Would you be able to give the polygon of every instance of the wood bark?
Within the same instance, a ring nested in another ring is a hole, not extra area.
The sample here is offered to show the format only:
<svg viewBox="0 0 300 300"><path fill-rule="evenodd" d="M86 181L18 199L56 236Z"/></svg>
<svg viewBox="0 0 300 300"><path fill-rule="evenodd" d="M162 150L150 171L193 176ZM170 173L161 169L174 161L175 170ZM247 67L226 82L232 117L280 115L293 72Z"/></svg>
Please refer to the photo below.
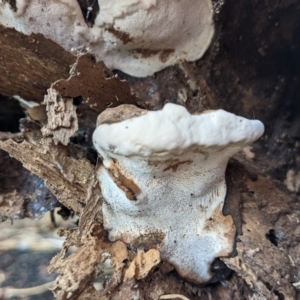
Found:
<svg viewBox="0 0 300 300"><path fill-rule="evenodd" d="M22 133L0 133L1 162L0 179L0 216L2 220L10 218L36 217L36 211L30 203L37 203L50 211L59 202L80 216L79 227L73 230L62 230L60 234L66 237L62 250L52 261L48 270L59 273L52 290L57 299L128 299L132 297L153 300L167 294L179 294L190 299L299 299L300 265L300 211L298 174L300 170L299 155L300 146L299 95L299 38L299 3L295 1L254 1L249 2L214 1L216 36L210 49L203 59L194 63L183 62L146 79L133 78L121 73L108 70L102 62L96 63L92 56L75 57L41 35L25 36L12 29L0 27L0 93L5 96L18 95L29 101L33 100L40 104L37 110L27 110L27 117L21 121ZM92 148L91 135L95 127L97 115L107 107L127 103L154 110L160 109L167 101L186 106L190 112L198 113L206 109L222 108L246 117L262 119L266 126L266 134L259 142L235 156L230 162L226 175L228 190L223 214L232 214L237 230L236 249L230 258L220 258L211 266L215 276L207 286L197 286L179 277L171 266L163 262L153 268L146 278L134 277L129 279L125 275L137 260L136 253L130 250L122 242L110 243L102 227L101 192L96 177L96 170L101 163ZM97 291L92 283L102 275L98 268L105 259L102 253L109 253L115 272L103 291ZM44 201L33 196L33 191L40 182ZM68 257L67 252L71 246L77 246L77 251ZM24 184L10 185L13 181Z"/></svg>

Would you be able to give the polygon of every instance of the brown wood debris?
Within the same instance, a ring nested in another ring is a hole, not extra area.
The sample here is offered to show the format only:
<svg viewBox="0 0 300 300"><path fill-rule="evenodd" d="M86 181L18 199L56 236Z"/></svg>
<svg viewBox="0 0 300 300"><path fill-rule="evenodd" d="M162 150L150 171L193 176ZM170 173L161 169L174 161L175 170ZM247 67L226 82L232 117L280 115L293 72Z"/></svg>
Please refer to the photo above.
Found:
<svg viewBox="0 0 300 300"><path fill-rule="evenodd" d="M295 290L292 285L295 266L292 261L297 259L292 249L280 244L272 234L277 222L292 212L292 197L283 192L284 187L270 178L259 175L253 175L259 172L251 173L239 165L229 167L232 169L227 174L236 185L229 185L229 193L235 194L232 190L238 191L241 198L241 208L242 232L238 235L236 249L238 254L231 258L224 258L222 259L229 268L233 270L246 281L250 288L254 290L259 296L265 299L288 299L290 300L295 299ZM289 227L294 227L293 220L290 221ZM232 201L229 197L227 201ZM290 252L290 256L286 254Z"/></svg>
<svg viewBox="0 0 300 300"><path fill-rule="evenodd" d="M160 260L160 254L158 250L154 249L151 249L145 253L143 250L138 250L136 256L131 263L125 273L125 280L129 280L133 278L135 278L139 280L142 279L146 278L152 268L159 264Z"/></svg>
<svg viewBox="0 0 300 300"><path fill-rule="evenodd" d="M85 197L92 197L101 206L100 188L95 183L94 167L87 159L87 150L74 145L64 147L76 133L80 124L76 111L78 107L73 104L75 97L81 96L86 98L80 105L79 112L92 117L91 107L99 111L103 110L108 106L114 106L123 103L135 103L134 99L126 82L118 79L105 66L102 62L96 63L93 57L89 55L76 57L66 51L58 45L39 34L34 34L27 36L12 29L0 26L0 93L7 96L18 95L28 100L40 103L44 100L45 104L27 109L28 118L20 120L22 133L18 134L0 133L1 148L23 163L23 166L44 180L46 184L60 202L79 215L85 206ZM3 210L1 214L2 218L24 216L24 201L19 200L24 197L15 191L10 191L2 201ZM66 93L72 94L65 97L52 87L53 82ZM91 121L95 127L96 119ZM93 129L89 129L89 136ZM97 218L102 218L100 213ZM69 78L64 80L59 78Z"/></svg>
<svg viewBox="0 0 300 300"><path fill-rule="evenodd" d="M114 107L123 104L135 104L135 96L132 95L129 87L126 81L122 81L109 70L106 67L102 61L96 63L94 58L90 55L85 55L78 58L70 70L70 77L67 79L62 79L55 82L53 86L62 96L76 98L81 96L84 100L84 103L99 113L109 107Z"/></svg>
<svg viewBox="0 0 300 300"><path fill-rule="evenodd" d="M84 236L80 237L79 230L62 230L59 234L66 236L66 240L60 253L52 259L49 268L49 272L56 272L60 274L57 278L52 289L57 299L110 299L106 295L107 290L97 291L93 286L93 281L102 273L97 273L98 266L106 260L110 256L112 265L115 271L110 282L110 289L114 288L119 284L122 279L122 271L125 266L124 262L128 257L127 249L126 245L121 242L111 243L106 239L106 234L100 225L95 224L93 219L89 221L89 230L86 231ZM66 257L68 249L72 246L77 247L77 251ZM86 298L85 293L88 293L90 298Z"/></svg>
<svg viewBox="0 0 300 300"><path fill-rule="evenodd" d="M95 176L94 167L90 162L85 159L77 159L67 156L68 149L61 145L57 146L50 143L48 139L42 139L40 145L32 144L24 140L21 144L11 140L0 142L0 147L22 163L24 167L44 180L46 185L62 204L72 210L77 214L81 214L85 206L89 187L93 184ZM94 200L99 202L100 193L100 189L97 184L94 188L93 194L96 199ZM56 158L63 157L63 163Z"/></svg>
<svg viewBox="0 0 300 300"><path fill-rule="evenodd" d="M44 137L52 137L56 146L59 142L66 146L69 142L69 139L77 132L78 128L78 123L76 111L76 108L73 104L73 98L61 96L54 88L50 88L44 98L44 104L46 104L46 108L48 117L48 121L47 125L42 128L42 132Z"/></svg>
<svg viewBox="0 0 300 300"><path fill-rule="evenodd" d="M54 42L46 38L41 34L33 34L27 36L10 28L6 28L0 25L0 94L10 97L13 95L18 95L23 98L31 101L35 101L39 103L43 101L43 97L47 90L54 81L61 78L67 78L69 73L70 65L76 62L76 57L66 51Z"/></svg>
<svg viewBox="0 0 300 300"><path fill-rule="evenodd" d="M7 152L0 150L0 160L1 164L0 171L0 222L8 219L12 220L16 219L31 218L37 219L42 217L46 212L55 208L58 204L57 200L49 190L45 186L43 180L22 167L21 163L10 156ZM9 136L17 136L12 134Z"/></svg>
<svg viewBox="0 0 300 300"><path fill-rule="evenodd" d="M63 97L75 98L81 96L84 98L86 104L98 112L102 112L105 108L117 106L121 104L135 104L135 97L131 93L128 84L120 79L107 69L103 62L96 62L94 58L90 55L84 55L77 58L73 55L52 41L39 34L33 34L27 36L10 28L6 28L0 25L0 94L10 97L14 95L18 95L25 99L41 103L49 87L54 83L54 87Z"/></svg>

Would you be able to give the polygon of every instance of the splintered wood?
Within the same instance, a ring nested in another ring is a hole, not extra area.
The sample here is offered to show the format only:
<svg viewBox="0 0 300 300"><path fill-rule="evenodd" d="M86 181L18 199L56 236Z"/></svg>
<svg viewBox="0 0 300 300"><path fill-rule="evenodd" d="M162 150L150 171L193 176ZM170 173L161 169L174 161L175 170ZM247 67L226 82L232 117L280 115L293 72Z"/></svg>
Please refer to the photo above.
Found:
<svg viewBox="0 0 300 300"><path fill-rule="evenodd" d="M235 169L235 179L236 188L230 186L229 189L242 190L241 187L245 187L244 193L239 192L241 199L241 218L243 222L242 230L242 234L238 236L237 246L236 244L237 256L230 258L222 258L228 267L233 270L246 281L250 288L254 290L257 294L264 299L278 299L273 290L284 299L292 300L295 299L295 291L291 284L293 278L293 274L296 270L286 252L282 252L282 248L278 248L276 240L272 240L269 236L276 224L280 219L284 218L287 213L291 213L292 197L283 193L282 187L279 183L273 182L270 178L262 176L247 176L247 172L240 173L242 170ZM287 251L293 252L295 245Z"/></svg>
<svg viewBox="0 0 300 300"><path fill-rule="evenodd" d="M90 162L85 159L76 159L67 156L67 150L63 145L56 146L52 144L47 144L47 140L42 140L39 145L30 143L26 141L19 143L12 140L8 140L4 142L0 142L0 148L8 152L13 157L22 162L23 166L34 174L43 179L46 185L62 204L72 210L77 214L81 214L85 205L89 189L92 184L93 188L93 193L95 202L99 203L99 211L101 211L101 195L99 186L94 184L94 167ZM60 155L64 156L63 162L61 162L56 158Z"/></svg>
<svg viewBox="0 0 300 300"><path fill-rule="evenodd" d="M62 97L54 88L50 88L44 98L44 104L46 104L46 108L48 117L48 122L46 126L42 128L42 132L45 138L51 136L56 146L60 141L63 145L67 145L69 143L69 139L77 132L78 128L78 123L76 111L76 108L73 104L73 98L67 97Z"/></svg>
<svg viewBox="0 0 300 300"><path fill-rule="evenodd" d="M146 277L153 267L154 267L160 263L160 254L158 250L154 249L150 249L146 254L143 250L138 250L136 257L133 260L128 268L125 273L125 279L129 280L130 279L135 278L139 280L140 280Z"/></svg>
<svg viewBox="0 0 300 300"><path fill-rule="evenodd" d="M85 232L85 235L80 238L78 230L61 230L60 235L66 236L66 240L60 253L52 259L49 268L49 272L57 272L59 275L56 280L52 289L57 299L78 299L79 296L83 297L86 292L93 294L94 298L89 299L106 299L106 291L97 291L94 287L91 291L91 285L97 276L102 275L97 273L97 266L105 261L109 256L115 271L110 281L110 287L116 287L122 280L122 272L125 265L124 261L128 259L128 251L126 245L121 242L111 243L107 242L105 233L100 224L96 224L91 219L89 225L89 230ZM66 254L70 246L77 246L76 252L68 256Z"/></svg>
<svg viewBox="0 0 300 300"><path fill-rule="evenodd" d="M114 107L123 104L135 104L136 97L132 95L129 87L126 81L122 81L109 70L106 67L102 61L96 63L95 59L90 55L85 55L77 58L70 71L70 77L67 79L62 79L57 81L53 84L53 88L57 90L63 97L70 97L74 98L81 97L84 99L84 104L87 105L99 113L109 107Z"/></svg>
<svg viewBox="0 0 300 300"><path fill-rule="evenodd" d="M101 207L102 200L99 186L95 176L95 167L85 158L87 150L69 143L72 136L76 135L78 128L78 119L73 97L82 96L85 101L80 105L91 110L90 106L99 111L103 110L113 101L113 106L123 103L134 103L134 99L126 82L114 77L111 71L107 69L102 62L96 63L92 55L78 57L72 68L71 77L67 80L59 80L52 84L44 98L44 105L28 109L29 118L22 121L22 135L12 136L15 140L9 139L9 133L3 137L0 147L18 160L22 162L24 167L44 180L46 185L62 204L80 215L85 207L86 207L85 216L90 211L97 220L102 220ZM57 64L61 56L66 61L71 62L72 55L66 53L59 56L53 56ZM85 206L88 198L93 205L98 204L97 209L89 210L90 206ZM46 46L40 49L46 56L51 54ZM39 35L40 40L48 46L48 40ZM23 37L26 42L28 37L16 32L17 37ZM99 84L99 88L92 89L91 83ZM9 38L13 31L5 29ZM28 55L34 55L35 51L28 50ZM57 91L53 86L59 87L63 92ZM7 214L12 215L13 213L10 209ZM52 71L41 69L47 73ZM40 130L40 124L45 126ZM12 92L17 93L18 89ZM44 107L46 107L46 116Z"/></svg>
<svg viewBox="0 0 300 300"><path fill-rule="evenodd" d="M10 97L14 95L18 95L22 98L40 103L43 101L43 97L47 90L54 81L61 78L67 78L69 73L70 66L76 61L76 57L63 49L63 48L54 42L46 38L41 34L33 34L27 36L13 29L4 27L0 25L0 94Z"/></svg>

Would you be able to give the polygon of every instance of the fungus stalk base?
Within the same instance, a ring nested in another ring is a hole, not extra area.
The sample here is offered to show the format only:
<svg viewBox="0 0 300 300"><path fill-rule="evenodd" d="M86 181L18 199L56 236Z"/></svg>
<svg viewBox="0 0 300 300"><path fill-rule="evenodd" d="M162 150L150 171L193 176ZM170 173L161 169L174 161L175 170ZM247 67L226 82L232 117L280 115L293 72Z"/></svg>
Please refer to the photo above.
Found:
<svg viewBox="0 0 300 300"><path fill-rule="evenodd" d="M156 249L160 251L162 259L174 265L178 273L183 277L197 283L205 283L211 278L210 265L216 257L229 255L233 249L235 230L234 224L231 216L223 216L222 210L226 193L224 174L227 163L227 159L220 161L219 149L214 153L199 152L194 148L180 156L170 156L145 158L139 157L127 157L109 153L104 160L104 165L98 170L98 176L105 201L103 205L104 225L111 241L122 240L133 248ZM227 147L226 151L232 152Z"/></svg>

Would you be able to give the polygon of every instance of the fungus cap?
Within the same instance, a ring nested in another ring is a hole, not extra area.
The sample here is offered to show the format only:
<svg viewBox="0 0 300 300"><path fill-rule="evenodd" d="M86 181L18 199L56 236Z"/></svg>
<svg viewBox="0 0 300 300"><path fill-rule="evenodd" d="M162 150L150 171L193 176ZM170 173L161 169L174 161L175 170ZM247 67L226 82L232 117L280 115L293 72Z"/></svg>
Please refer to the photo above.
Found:
<svg viewBox="0 0 300 300"><path fill-rule="evenodd" d="M89 48L91 53L95 55L97 60L103 60L110 69L118 69L132 76L142 77L150 75L181 60L194 61L202 57L210 44L214 33L212 6L211 0L109 0L98 0L100 10L92 24L87 23L76 0L64 1L32 0L28 2L21 0L16 0L16 10L4 1L0 6L0 24L11 27L26 34L41 33L46 37L55 41L67 50L83 47Z"/></svg>
<svg viewBox="0 0 300 300"><path fill-rule="evenodd" d="M108 109L99 116L98 123L99 126L94 134L94 144L99 153L103 151L125 156L160 156L172 154L177 155L181 154L191 147L200 147L211 152L219 150L220 147L227 147L226 152L236 152L235 149L251 143L260 137L264 130L263 124L257 120L248 120L222 110L208 111L198 115L191 115L183 106L167 103L161 111L146 111L136 108L132 105L122 105L116 108ZM122 121L118 120L115 124L108 124L108 119L115 118L118 111L122 113ZM125 119L129 112L133 114L127 119ZM116 113L112 116L112 112Z"/></svg>
<svg viewBox="0 0 300 300"><path fill-rule="evenodd" d="M173 104L166 104L161 111L145 111L130 105L125 105L104 111L98 118L98 126L93 135L94 145L103 158L103 164L98 171L98 175L104 200L103 206L104 226L108 231L110 241L122 240L133 248L156 249L160 251L162 260L172 263L180 275L196 283L206 283L211 277L210 265L217 257L229 255L233 249L235 234L235 228L232 217L223 215L222 211L226 193L226 187L224 175L229 157L260 137L263 133L264 127L260 121L246 119L221 110L211 111L198 115L192 115L183 107Z"/></svg>

